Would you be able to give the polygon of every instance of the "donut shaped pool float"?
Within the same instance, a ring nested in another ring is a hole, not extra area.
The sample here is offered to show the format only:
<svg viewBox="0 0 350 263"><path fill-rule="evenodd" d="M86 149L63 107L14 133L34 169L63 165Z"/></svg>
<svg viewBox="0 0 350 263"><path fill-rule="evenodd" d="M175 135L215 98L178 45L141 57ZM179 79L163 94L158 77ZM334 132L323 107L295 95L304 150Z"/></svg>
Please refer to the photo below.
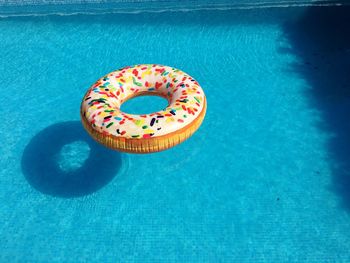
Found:
<svg viewBox="0 0 350 263"><path fill-rule="evenodd" d="M98 80L87 92L83 99L81 106L81 117L84 127L95 140L110 148L121 151L135 153L150 153L165 150L182 142L191 136L200 126L204 118L206 110L206 96L197 81L187 74L177 69L166 66L150 64L125 67L110 73ZM163 110L149 114L138 115L125 113L120 110L120 106L127 100L140 95L155 95L165 97L168 101L168 106Z"/></svg>

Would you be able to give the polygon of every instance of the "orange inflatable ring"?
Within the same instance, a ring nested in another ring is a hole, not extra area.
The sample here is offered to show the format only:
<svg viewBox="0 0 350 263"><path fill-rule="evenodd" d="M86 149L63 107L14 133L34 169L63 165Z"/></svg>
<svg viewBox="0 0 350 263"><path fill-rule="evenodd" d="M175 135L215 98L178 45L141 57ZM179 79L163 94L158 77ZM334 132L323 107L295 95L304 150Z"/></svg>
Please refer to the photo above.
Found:
<svg viewBox="0 0 350 263"><path fill-rule="evenodd" d="M107 147L117 150L134 153L147 153L161 151L177 145L191 136L200 126L204 118L206 110L206 97L198 82L185 73L177 69L166 66L146 64L126 67L110 73L97 81L87 92L81 105L81 117L84 127L93 138ZM140 95L157 95L166 98L169 103L165 109L150 114L138 115L125 113L120 110L121 104L127 100Z"/></svg>

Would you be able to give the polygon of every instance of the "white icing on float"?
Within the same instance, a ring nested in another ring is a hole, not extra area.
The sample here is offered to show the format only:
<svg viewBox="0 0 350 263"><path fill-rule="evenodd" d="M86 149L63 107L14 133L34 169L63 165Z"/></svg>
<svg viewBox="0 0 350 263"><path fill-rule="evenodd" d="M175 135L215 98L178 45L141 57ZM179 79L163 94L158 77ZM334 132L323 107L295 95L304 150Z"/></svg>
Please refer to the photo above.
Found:
<svg viewBox="0 0 350 263"><path fill-rule="evenodd" d="M97 81L88 91L83 100L81 108L81 115L91 127L95 131L107 136L111 136L116 138L137 139L145 139L169 135L175 132L182 130L196 120L205 111L206 106L205 95L198 82L187 74L177 69L166 66L150 64L126 67L110 73ZM141 95L156 95L165 97L169 103L168 107L160 111L149 114L139 115L123 113L120 109L121 104L130 98Z"/></svg>

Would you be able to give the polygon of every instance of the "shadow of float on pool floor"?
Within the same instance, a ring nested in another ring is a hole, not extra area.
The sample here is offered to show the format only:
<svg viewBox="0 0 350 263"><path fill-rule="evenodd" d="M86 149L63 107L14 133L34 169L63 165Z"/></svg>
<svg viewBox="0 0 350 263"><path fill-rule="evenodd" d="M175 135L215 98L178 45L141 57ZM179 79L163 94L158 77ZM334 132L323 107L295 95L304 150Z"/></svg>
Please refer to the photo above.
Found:
<svg viewBox="0 0 350 263"><path fill-rule="evenodd" d="M120 171L123 164L121 154L106 148L93 141L85 131L79 121L69 121L55 124L44 129L34 136L23 152L22 161L22 171L29 184L42 193L54 196L67 198L87 195L97 191L110 182ZM70 145L79 142L85 147L77 147L73 153L69 155L63 156L63 168L59 158L62 154L62 150L66 145Z"/></svg>
<svg viewBox="0 0 350 263"><path fill-rule="evenodd" d="M327 141L328 152L332 170L332 190L341 197L345 208L350 212L350 25L350 6L337 7L309 8L301 18L285 25L284 31L291 44L291 49L288 51L285 50L280 52L291 52L299 56L301 61L292 66L292 70L304 78L310 86L310 89L306 91L306 95L309 99L311 107L317 109L321 115L321 119L319 123L319 129L333 136Z"/></svg>

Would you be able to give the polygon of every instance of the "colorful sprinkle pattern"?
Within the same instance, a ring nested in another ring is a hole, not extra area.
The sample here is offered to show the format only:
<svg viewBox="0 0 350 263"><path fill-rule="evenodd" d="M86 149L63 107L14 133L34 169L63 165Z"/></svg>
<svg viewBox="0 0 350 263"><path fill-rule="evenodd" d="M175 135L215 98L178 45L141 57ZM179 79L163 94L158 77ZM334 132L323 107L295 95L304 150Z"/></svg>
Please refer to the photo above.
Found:
<svg viewBox="0 0 350 263"><path fill-rule="evenodd" d="M129 67L125 67L116 71L112 72L98 80L88 91L83 99L82 108L82 113L95 130L103 134L119 137L144 139L169 134L186 126L196 119L204 107L205 96L203 91L196 80L180 70L171 67L158 65L145 64ZM168 99L170 105L161 111L149 114L141 115L128 114L121 111L120 108L121 104L129 98L146 93L154 93Z"/></svg>

